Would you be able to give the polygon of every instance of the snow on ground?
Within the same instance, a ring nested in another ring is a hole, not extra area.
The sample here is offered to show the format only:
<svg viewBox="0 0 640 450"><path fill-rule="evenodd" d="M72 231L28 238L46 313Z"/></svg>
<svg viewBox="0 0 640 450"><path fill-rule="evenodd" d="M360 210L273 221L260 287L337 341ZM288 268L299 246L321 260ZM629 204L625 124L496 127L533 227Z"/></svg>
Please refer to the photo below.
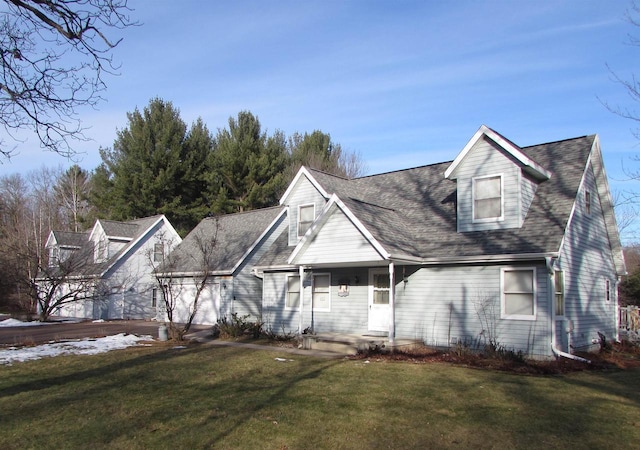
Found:
<svg viewBox="0 0 640 450"><path fill-rule="evenodd" d="M0 321L0 327L7 327L30 326L35 326L48 325L53 323L51 322L41 322L37 321L27 322L23 322L19 320L12 318Z"/></svg>
<svg viewBox="0 0 640 450"><path fill-rule="evenodd" d="M6 364L10 365L16 362L21 362L43 358L64 355L91 355L129 347L137 345L141 341L150 341L154 339L150 336L139 336L122 333L117 335L94 339L89 339L74 341L69 341L47 344L31 347L10 347L6 349L0 349L0 364Z"/></svg>

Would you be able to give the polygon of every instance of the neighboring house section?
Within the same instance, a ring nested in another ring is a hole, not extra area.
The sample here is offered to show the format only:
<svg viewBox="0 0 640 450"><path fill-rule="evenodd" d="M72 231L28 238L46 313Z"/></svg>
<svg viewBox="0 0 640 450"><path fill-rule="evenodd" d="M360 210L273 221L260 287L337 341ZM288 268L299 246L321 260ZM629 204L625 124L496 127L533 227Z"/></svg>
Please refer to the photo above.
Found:
<svg viewBox="0 0 640 450"><path fill-rule="evenodd" d="M288 211L288 230L265 253L256 266L256 273L263 278L262 318L274 328L292 332L332 332L384 336L393 343L397 338L416 339L429 345L446 346L461 343L473 346L493 345L545 357L555 353L587 349L597 344L601 334L610 340L616 337L617 285L625 267L598 138L594 135L522 148L483 125L453 161L349 180L302 167L280 201Z"/></svg>
<svg viewBox="0 0 640 450"><path fill-rule="evenodd" d="M94 319L152 319L156 317L157 298L154 298L155 278L151 273L160 262L153 256L158 253L167 254L182 240L164 215L159 215L125 222L98 219L91 230L85 233L76 233L52 231L45 245L49 253L49 263L51 267L73 257L79 258L76 271L68 276L69 281L60 286L60 295L80 283L87 287L91 286L91 292L86 292L81 296L85 299L67 303L56 310L55 314L61 316ZM47 283L46 277L41 276L37 283Z"/></svg>
<svg viewBox="0 0 640 450"><path fill-rule="evenodd" d="M275 207L234 214L206 218L197 225L157 270L155 275L162 282L173 309L173 319L177 324L186 322L193 307L198 285L205 284L199 297L194 323L205 324L215 324L220 317L229 317L235 313L241 317L249 316L250 320L261 320L262 281L252 273L253 267L288 226L287 209L282 207Z"/></svg>

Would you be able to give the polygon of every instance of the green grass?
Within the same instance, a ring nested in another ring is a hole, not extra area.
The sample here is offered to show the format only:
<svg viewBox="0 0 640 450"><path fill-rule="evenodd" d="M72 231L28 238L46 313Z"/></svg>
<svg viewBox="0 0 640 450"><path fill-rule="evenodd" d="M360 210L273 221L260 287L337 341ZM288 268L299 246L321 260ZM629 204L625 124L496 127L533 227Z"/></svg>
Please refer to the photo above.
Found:
<svg viewBox="0 0 640 450"><path fill-rule="evenodd" d="M370 448L613 448L640 442L640 371L588 372L546 377L513 375L440 364L416 364L386 361L332 360L234 348L203 346L174 349L168 346L140 347L93 356L66 356L0 367L0 448L172 448L264 448L269 449ZM294 360L286 362L274 361L276 356Z"/></svg>

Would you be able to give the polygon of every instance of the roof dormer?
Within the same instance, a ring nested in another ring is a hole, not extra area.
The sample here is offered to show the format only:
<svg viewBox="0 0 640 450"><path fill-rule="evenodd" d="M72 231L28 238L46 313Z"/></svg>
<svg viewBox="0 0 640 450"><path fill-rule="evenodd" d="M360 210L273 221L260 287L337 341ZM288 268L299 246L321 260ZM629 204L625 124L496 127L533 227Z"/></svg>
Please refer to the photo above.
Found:
<svg viewBox="0 0 640 450"><path fill-rule="evenodd" d="M444 173L445 178L457 180L457 223L459 232L514 228L521 228L539 183L549 179L551 173L531 159L516 145L483 124Z"/></svg>

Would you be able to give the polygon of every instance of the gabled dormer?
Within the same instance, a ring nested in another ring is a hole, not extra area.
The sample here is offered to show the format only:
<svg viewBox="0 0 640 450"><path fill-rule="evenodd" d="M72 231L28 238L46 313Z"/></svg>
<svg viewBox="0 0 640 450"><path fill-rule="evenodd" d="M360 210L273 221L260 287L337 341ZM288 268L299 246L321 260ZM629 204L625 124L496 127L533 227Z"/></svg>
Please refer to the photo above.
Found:
<svg viewBox="0 0 640 450"><path fill-rule="evenodd" d="M305 167L303 165L280 200L280 205L287 206L288 210L289 224L288 242L290 246L295 246L309 229L324 207L330 196Z"/></svg>
<svg viewBox="0 0 640 450"><path fill-rule="evenodd" d="M455 180L457 184L457 226L459 232L479 231L512 228L521 228L535 194L538 185L551 177L551 173L531 159L516 145L491 129L482 125L445 172L445 178Z"/></svg>
<svg viewBox="0 0 640 450"><path fill-rule="evenodd" d="M89 236L89 240L93 246L93 257L94 263L99 263L103 262L107 260L109 256L108 245L108 239L100 221L101 220L97 220Z"/></svg>
<svg viewBox="0 0 640 450"><path fill-rule="evenodd" d="M71 255L81 249L85 242L87 237L86 233L76 232L68 232L54 231L52 230L49 235L44 248L48 250L48 262L50 267L56 266L61 262L66 261Z"/></svg>

